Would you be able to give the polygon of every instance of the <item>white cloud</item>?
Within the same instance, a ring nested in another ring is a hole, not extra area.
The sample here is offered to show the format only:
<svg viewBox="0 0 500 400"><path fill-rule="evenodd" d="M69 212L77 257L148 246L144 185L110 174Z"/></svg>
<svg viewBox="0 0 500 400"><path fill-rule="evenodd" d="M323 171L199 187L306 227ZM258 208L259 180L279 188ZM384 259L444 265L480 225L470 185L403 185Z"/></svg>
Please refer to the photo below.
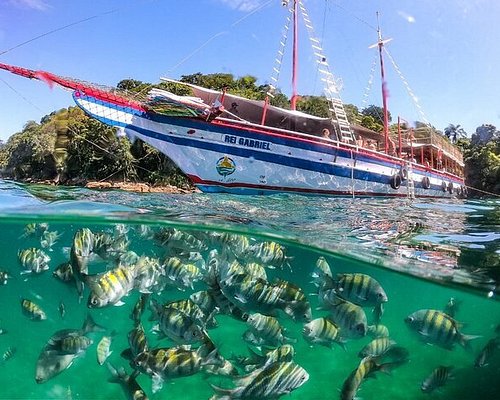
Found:
<svg viewBox="0 0 500 400"><path fill-rule="evenodd" d="M45 0L9 0L9 3L15 6L22 8L26 8L35 10L40 11L44 11L48 9L50 7Z"/></svg>
<svg viewBox="0 0 500 400"><path fill-rule="evenodd" d="M235 9L244 12L249 12L253 11L262 5L266 1L262 0L217 0L230 8Z"/></svg>
<svg viewBox="0 0 500 400"><path fill-rule="evenodd" d="M408 22L410 23L414 23L416 22L415 18L411 15L410 15L403 11L398 11L398 15L400 16Z"/></svg>

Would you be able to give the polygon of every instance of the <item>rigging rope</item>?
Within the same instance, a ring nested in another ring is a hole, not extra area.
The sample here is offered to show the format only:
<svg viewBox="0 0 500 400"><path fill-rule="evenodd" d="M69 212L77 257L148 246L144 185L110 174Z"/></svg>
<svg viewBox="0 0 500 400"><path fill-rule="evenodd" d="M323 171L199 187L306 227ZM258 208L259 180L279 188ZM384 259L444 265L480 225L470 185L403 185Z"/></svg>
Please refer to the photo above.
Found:
<svg viewBox="0 0 500 400"><path fill-rule="evenodd" d="M386 53L394 68L398 74L404 85L409 95L413 101L420 115L420 116L425 124L429 125L431 125L430 124L423 111L418 101L418 99L413 92L409 85L409 84L406 79L403 75L399 67L385 46L384 45L383 49L385 53Z"/></svg>
<svg viewBox="0 0 500 400"><path fill-rule="evenodd" d="M290 27L292 19L291 16L293 12L293 8L291 7L288 9L289 13L287 16L285 25L282 31L282 37L280 40L280 45L277 56L275 59L275 63L273 67L273 76L270 78L272 82L269 86L269 90L267 94L273 97L274 91L276 90L280 75L283 60Z"/></svg>

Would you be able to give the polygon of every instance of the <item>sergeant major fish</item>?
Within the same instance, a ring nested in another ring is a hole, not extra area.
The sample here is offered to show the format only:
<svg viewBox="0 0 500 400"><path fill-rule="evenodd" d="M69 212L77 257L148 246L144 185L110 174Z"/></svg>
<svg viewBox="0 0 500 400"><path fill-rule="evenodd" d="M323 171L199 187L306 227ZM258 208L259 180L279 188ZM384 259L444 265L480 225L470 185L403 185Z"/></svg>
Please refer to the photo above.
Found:
<svg viewBox="0 0 500 400"><path fill-rule="evenodd" d="M30 300L26 299L21 299L21 305L23 314L30 318L31 320L38 321L46 320L47 318L45 313L41 308L40 306Z"/></svg>
<svg viewBox="0 0 500 400"><path fill-rule="evenodd" d="M308 323L305 324L303 328L303 336L309 343L318 344L331 348L333 343L336 343L345 349L345 339L341 337L339 328L333 322L326 318L317 318Z"/></svg>
<svg viewBox="0 0 500 400"><path fill-rule="evenodd" d="M119 383L123 388L126 392L128 400L148 400L148 398L144 391L137 382L136 379L140 372L139 371L135 371L130 375L126 373L124 368L117 369L113 367L110 363L107 363L107 366L113 377L107 381L114 383Z"/></svg>
<svg viewBox="0 0 500 400"><path fill-rule="evenodd" d="M426 342L436 344L446 349L451 350L456 342L466 348L469 346L469 341L477 338L480 336L462 334L458 329L459 324L448 315L440 311L428 309L422 309L411 314L405 318L405 322L411 329L416 331Z"/></svg>
<svg viewBox="0 0 500 400"><path fill-rule="evenodd" d="M99 365L103 365L112 352L110 349L113 337L117 334L113 330L109 336L103 336L99 342L97 346L97 360L99 364Z"/></svg>
<svg viewBox="0 0 500 400"><path fill-rule="evenodd" d="M85 275L84 278L85 282L89 285L90 291L87 304L88 308L94 308L103 307L109 305L114 305L119 306L125 304L120 300L129 293L133 289L134 283L135 271L130 267L119 266L113 269L97 275Z"/></svg>
<svg viewBox="0 0 500 400"><path fill-rule="evenodd" d="M448 379L452 377L451 370L452 372L453 367L449 366L448 367L444 366L439 366L422 382L421 389L424 392L429 393L439 387L444 385Z"/></svg>
<svg viewBox="0 0 500 400"><path fill-rule="evenodd" d="M242 377L234 377L233 382L238 386L234 389L225 389L211 384L216 393L211 399L218 399L222 400L231 399L277 399L282 396L290 393L294 390L300 387L308 381L309 375L305 369L293 362L275 362L254 371L249 374Z"/></svg>
<svg viewBox="0 0 500 400"><path fill-rule="evenodd" d="M41 250L34 248L30 248L18 251L18 257L22 268L21 274L26 274L30 273L39 274L49 269L48 261L50 261L50 257Z"/></svg>

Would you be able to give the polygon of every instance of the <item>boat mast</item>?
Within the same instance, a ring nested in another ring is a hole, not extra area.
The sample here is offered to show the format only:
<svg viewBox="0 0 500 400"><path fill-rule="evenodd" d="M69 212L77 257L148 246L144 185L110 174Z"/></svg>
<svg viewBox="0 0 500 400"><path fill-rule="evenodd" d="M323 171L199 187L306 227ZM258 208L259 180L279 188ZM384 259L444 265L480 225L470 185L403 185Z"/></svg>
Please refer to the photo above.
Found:
<svg viewBox="0 0 500 400"><path fill-rule="evenodd" d="M389 139L388 115L387 100L387 93L386 86L384 65L383 56L383 50L384 44L389 40L383 41L379 21L379 14L377 11L377 21L378 25L377 27L378 39L377 46L378 44L380 62L381 74L381 79L382 83L381 87L382 89L383 111L384 134L385 148L385 152L388 153Z"/></svg>
<svg viewBox="0 0 500 400"><path fill-rule="evenodd" d="M297 73L298 67L297 63L298 57L298 0L294 0L293 11L293 25L294 29L293 36L293 44L292 77L292 89L291 106L291 110L296 110L297 92Z"/></svg>

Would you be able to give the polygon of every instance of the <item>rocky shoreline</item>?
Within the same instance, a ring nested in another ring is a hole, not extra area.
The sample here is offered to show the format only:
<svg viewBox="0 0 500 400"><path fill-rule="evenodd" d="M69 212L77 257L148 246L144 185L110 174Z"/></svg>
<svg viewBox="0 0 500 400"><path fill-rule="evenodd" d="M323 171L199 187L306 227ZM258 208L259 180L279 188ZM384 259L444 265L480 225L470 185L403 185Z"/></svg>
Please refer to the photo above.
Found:
<svg viewBox="0 0 500 400"><path fill-rule="evenodd" d="M157 193L180 194L198 193L200 192L197 188L190 189L186 189L171 185L157 186L152 186L146 183L122 182L90 181L85 184L85 187L90 189L109 190L120 190L136 192L141 193Z"/></svg>

